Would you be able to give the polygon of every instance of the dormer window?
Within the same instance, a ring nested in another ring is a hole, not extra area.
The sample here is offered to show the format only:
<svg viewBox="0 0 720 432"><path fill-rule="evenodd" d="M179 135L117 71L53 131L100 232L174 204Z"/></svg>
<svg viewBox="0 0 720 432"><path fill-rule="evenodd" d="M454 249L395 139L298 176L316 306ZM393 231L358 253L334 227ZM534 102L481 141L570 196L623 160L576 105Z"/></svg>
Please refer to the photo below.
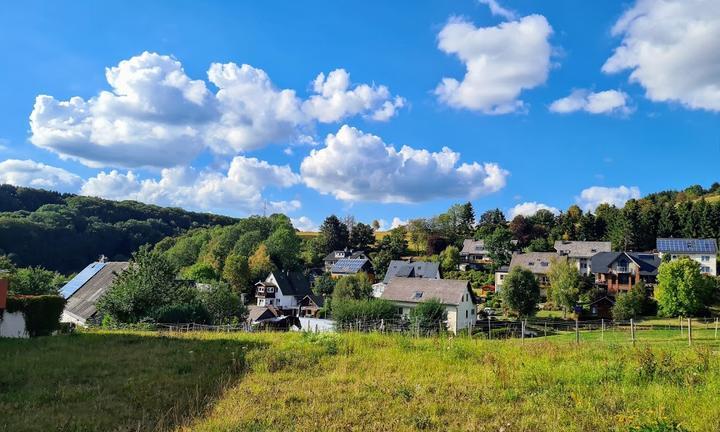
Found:
<svg viewBox="0 0 720 432"><path fill-rule="evenodd" d="M274 288L272 287L268 287L267 290L268 293L272 293L274 292Z"/></svg>
<svg viewBox="0 0 720 432"><path fill-rule="evenodd" d="M421 291L416 291L414 294L414 295L413 299L417 300L423 297L423 292Z"/></svg>
<svg viewBox="0 0 720 432"><path fill-rule="evenodd" d="M547 262L541 262L541 266L544 267L546 267L550 264Z"/></svg>

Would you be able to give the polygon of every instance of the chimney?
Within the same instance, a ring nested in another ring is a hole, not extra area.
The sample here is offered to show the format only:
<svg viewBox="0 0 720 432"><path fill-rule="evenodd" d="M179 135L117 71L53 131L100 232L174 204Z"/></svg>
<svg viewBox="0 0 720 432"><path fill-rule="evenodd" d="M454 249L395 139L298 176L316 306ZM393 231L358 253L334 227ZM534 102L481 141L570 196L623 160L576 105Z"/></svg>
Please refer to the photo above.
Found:
<svg viewBox="0 0 720 432"><path fill-rule="evenodd" d="M106 263L107 261L107 257L103 254L102 253L98 259L98 262L102 263Z"/></svg>
<svg viewBox="0 0 720 432"><path fill-rule="evenodd" d="M0 275L0 310L2 310L6 309L6 304L9 287L9 282L6 278L5 280L1 274Z"/></svg>

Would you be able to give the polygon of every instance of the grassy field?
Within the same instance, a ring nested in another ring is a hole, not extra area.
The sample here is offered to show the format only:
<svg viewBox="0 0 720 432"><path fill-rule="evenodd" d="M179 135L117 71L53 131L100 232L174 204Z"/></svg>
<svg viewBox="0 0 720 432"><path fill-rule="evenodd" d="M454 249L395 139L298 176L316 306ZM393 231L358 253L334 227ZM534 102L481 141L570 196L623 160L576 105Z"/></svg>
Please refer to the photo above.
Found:
<svg viewBox="0 0 720 432"><path fill-rule="evenodd" d="M412 431L416 430L453 431L720 431L720 345L710 330L698 330L693 348L675 331L647 330L638 333L639 341L633 347L625 331L606 332L601 342L599 332L581 333L581 344L574 344L574 333L524 341L493 341L463 338L438 338L416 339L375 334L308 335L275 333L245 334L201 333L168 335L140 332L82 332L74 335L22 340L0 340L0 407L2 431L114 431L149 430L202 431Z"/></svg>

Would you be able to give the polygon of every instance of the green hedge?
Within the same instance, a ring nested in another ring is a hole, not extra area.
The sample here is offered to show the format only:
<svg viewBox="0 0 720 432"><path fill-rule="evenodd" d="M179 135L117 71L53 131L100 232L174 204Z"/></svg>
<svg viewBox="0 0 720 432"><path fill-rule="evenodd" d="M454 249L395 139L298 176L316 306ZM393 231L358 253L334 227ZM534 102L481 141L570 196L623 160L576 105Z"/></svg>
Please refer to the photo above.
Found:
<svg viewBox="0 0 720 432"><path fill-rule="evenodd" d="M60 329L60 320L65 304L65 300L62 296L45 295L41 296L9 296L7 300L7 312L22 312L25 318L26 324L26 328L31 337L50 335L55 331Z"/></svg>

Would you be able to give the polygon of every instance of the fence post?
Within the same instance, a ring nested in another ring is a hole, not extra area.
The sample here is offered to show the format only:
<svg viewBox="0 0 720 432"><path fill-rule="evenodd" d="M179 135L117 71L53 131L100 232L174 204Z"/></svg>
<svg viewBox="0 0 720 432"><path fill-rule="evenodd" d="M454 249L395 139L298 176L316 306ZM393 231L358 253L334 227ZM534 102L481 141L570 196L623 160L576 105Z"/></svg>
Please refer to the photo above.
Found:
<svg viewBox="0 0 720 432"><path fill-rule="evenodd" d="M682 317L678 317L679 321L680 331L680 336L683 337L683 322Z"/></svg>
<svg viewBox="0 0 720 432"><path fill-rule="evenodd" d="M601 321L601 341L604 341L604 337L605 325L604 318L602 318Z"/></svg>
<svg viewBox="0 0 720 432"><path fill-rule="evenodd" d="M715 327L714 338L717 339L718 333L718 323L719 319L717 318L715 318Z"/></svg>
<svg viewBox="0 0 720 432"><path fill-rule="evenodd" d="M547 337L547 320L544 324L544 337Z"/></svg>
<svg viewBox="0 0 720 432"><path fill-rule="evenodd" d="M578 318L576 318L575 323L576 342L576 344L579 344L580 338L579 329L579 325Z"/></svg>
<svg viewBox="0 0 720 432"><path fill-rule="evenodd" d="M688 329L688 345L691 346L692 346L692 323L691 318L689 318L687 319Z"/></svg>
<svg viewBox="0 0 720 432"><path fill-rule="evenodd" d="M525 327L525 322L523 319L521 322L521 343L524 343Z"/></svg>
<svg viewBox="0 0 720 432"><path fill-rule="evenodd" d="M635 331L634 320L632 319L630 319L631 333L631 338L633 346L635 345L636 338L635 337Z"/></svg>
<svg viewBox="0 0 720 432"><path fill-rule="evenodd" d="M489 315L488 318L488 339L491 339L491 319Z"/></svg>

